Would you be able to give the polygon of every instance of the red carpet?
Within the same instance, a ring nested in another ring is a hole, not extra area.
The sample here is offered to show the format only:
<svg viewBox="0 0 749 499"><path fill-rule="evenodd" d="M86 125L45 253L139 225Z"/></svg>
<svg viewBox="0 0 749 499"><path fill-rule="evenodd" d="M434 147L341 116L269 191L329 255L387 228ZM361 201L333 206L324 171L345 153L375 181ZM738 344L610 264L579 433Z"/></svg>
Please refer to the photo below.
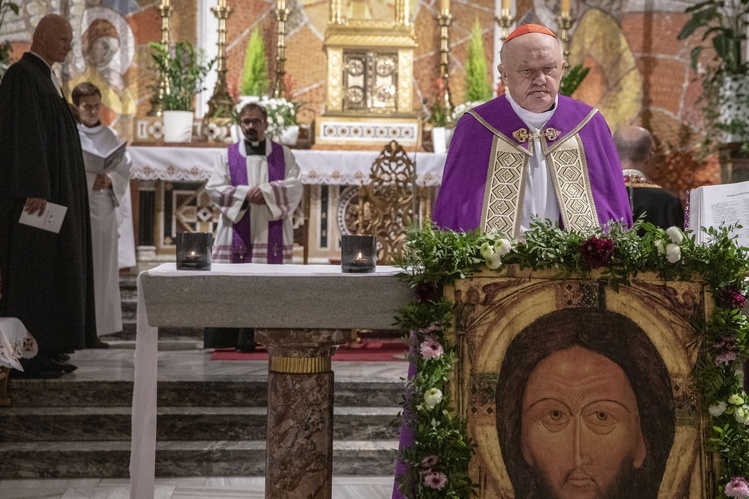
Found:
<svg viewBox="0 0 749 499"><path fill-rule="evenodd" d="M389 361L406 361L407 343L400 341L381 341L366 341L354 344L340 346L332 358L333 361L359 361L366 362ZM248 353L238 352L233 349L216 349L211 356L211 360L233 361L254 360L268 360L268 354L264 347L259 346L256 352Z"/></svg>

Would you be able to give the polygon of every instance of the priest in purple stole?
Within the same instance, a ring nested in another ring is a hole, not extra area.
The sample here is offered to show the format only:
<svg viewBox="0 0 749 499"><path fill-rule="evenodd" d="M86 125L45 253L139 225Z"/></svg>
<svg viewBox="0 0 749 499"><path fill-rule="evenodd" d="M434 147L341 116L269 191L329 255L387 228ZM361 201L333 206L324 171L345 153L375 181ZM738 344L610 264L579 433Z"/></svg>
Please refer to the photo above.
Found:
<svg viewBox="0 0 749 499"><path fill-rule="evenodd" d="M542 26L530 24L518 27L506 39L502 47L499 71L508 93L470 110L457 123L447 157L441 185L433 212L433 220L439 228L458 231L499 230L512 237L518 237L529 227L533 217L555 221L563 228L585 229L616 221L631 226L632 217L618 156L608 125L597 109L558 94L563 72L563 62L561 46L554 33ZM418 488L425 484L410 483L399 491L398 477L406 475L407 465L400 460L396 466L396 481L393 498L418 497ZM407 412L403 416L400 444L401 449L414 443ZM409 371L409 378L415 374L413 363ZM414 481L419 474L409 474Z"/></svg>
<svg viewBox="0 0 749 499"><path fill-rule="evenodd" d="M212 251L212 261L219 263L257 263L278 264L291 263L293 250L293 215L302 198L303 188L300 177L300 170L290 149L266 138L267 112L263 107L251 102L242 108L239 119L244 139L232 145L217 158L213 173L205 188L211 200L221 213ZM236 330L218 333L213 329L206 332L206 347L237 346L241 349L250 350L254 349L254 340L244 339L236 340Z"/></svg>

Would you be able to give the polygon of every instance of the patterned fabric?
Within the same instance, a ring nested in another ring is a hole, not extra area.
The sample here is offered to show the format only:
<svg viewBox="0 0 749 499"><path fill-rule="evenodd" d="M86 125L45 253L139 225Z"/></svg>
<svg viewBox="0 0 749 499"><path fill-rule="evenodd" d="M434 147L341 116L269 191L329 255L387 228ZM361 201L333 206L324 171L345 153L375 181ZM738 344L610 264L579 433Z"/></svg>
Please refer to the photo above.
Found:
<svg viewBox="0 0 749 499"><path fill-rule="evenodd" d="M578 136L574 135L562 143L550 153L552 178L559 202L564 226L578 230L589 229L598 225L598 218L588 175L588 170L581 142Z"/></svg>
<svg viewBox="0 0 749 499"><path fill-rule="evenodd" d="M525 183L528 155L520 152L512 145L495 135L492 149L493 166L488 169L488 176L485 197L485 207L482 211L483 215L481 225L484 230L491 228L497 229L507 234L517 234L520 229Z"/></svg>

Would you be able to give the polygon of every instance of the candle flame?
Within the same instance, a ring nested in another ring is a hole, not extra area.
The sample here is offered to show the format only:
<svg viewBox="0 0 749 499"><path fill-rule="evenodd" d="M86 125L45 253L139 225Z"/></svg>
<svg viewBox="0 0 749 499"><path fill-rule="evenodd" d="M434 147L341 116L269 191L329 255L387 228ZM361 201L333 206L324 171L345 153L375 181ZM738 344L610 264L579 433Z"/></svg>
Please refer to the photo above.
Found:
<svg viewBox="0 0 749 499"><path fill-rule="evenodd" d="M357 255L357 258L355 258L359 260L362 259L362 254L360 251Z"/></svg>

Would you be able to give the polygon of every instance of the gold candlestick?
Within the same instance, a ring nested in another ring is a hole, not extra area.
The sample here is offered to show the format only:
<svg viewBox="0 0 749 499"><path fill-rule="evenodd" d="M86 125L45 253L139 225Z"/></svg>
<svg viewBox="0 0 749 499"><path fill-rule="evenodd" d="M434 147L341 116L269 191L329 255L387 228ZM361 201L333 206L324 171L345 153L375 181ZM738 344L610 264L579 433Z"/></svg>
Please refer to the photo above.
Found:
<svg viewBox="0 0 749 499"><path fill-rule="evenodd" d="M452 115L454 108L451 99L448 81L449 77L449 27L453 19L452 15L446 9L442 9L437 18L440 28L440 63L439 72L440 76L443 80L444 88L443 100L442 104L446 111L447 117L447 123L451 124L453 121Z"/></svg>
<svg viewBox="0 0 749 499"><path fill-rule="evenodd" d="M227 61L226 22L233 10L226 6L226 0L218 0L218 6L210 9L218 20L218 40L217 45L218 49L217 62L217 80L213 95L208 103L208 111L205 117L212 118L230 118L233 112L234 102L228 91L227 80L227 72L228 74Z"/></svg>
<svg viewBox="0 0 749 499"><path fill-rule="evenodd" d="M515 21L515 18L510 14L510 9L506 8L502 8L500 16L498 17L495 16L495 21L501 28L501 33L500 38L503 43L509 34L509 30L512 25Z"/></svg>
<svg viewBox="0 0 749 499"><path fill-rule="evenodd" d="M565 68L565 74L568 70L569 66L569 58L570 52L569 48L570 42L570 37L569 32L575 20L570 15L569 11L563 11L561 15L557 19L558 25L560 29L560 37L562 41L563 57Z"/></svg>
<svg viewBox="0 0 749 499"><path fill-rule="evenodd" d="M277 43L276 66L276 77L272 94L274 98L284 98L285 57L285 24L288 18L290 11L286 8L286 4L285 0L278 0L277 7L275 10L275 14L277 22Z"/></svg>
<svg viewBox="0 0 749 499"><path fill-rule="evenodd" d="M157 91L150 100L151 108L147 114L149 116L157 116L161 117L163 114L163 105L162 101L164 96L169 93L169 84L167 75L161 72L159 74L159 81ZM170 46L169 27L169 20L172 10L169 0L163 0L158 8L161 19L161 38L160 43L166 48Z"/></svg>

